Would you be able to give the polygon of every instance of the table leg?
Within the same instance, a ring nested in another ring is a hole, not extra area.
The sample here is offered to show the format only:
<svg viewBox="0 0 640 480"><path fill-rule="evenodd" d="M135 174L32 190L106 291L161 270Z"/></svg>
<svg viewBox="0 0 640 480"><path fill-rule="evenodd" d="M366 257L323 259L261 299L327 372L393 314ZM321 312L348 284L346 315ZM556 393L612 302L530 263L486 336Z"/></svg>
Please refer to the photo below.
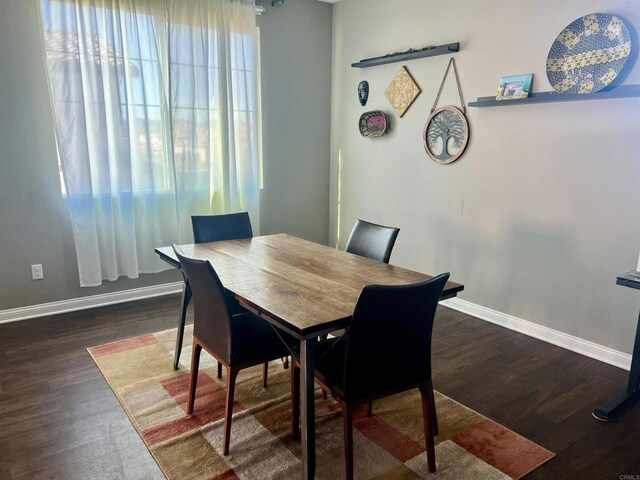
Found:
<svg viewBox="0 0 640 480"><path fill-rule="evenodd" d="M631 368L627 388L622 394L593 411L593 416L600 421L611 421L622 408L634 403L640 399L640 315L639 315L632 358Z"/></svg>
<svg viewBox="0 0 640 480"><path fill-rule="evenodd" d="M632 356L632 361L629 378L628 386L628 390L633 390L637 392L640 387L640 314L638 320L634 345Z"/></svg>
<svg viewBox="0 0 640 480"><path fill-rule="evenodd" d="M303 480L313 480L315 476L315 406L314 402L315 398L314 371L314 353L316 338L301 341L300 364L301 362L301 414L302 424L301 428L302 440L302 448Z"/></svg>
<svg viewBox="0 0 640 480"><path fill-rule="evenodd" d="M177 370L179 367L179 361L182 348L185 326L186 325L187 309L191 299L191 291L185 276L183 273L184 282L181 306L181 315L179 320L176 341L174 357L174 363L173 367Z"/></svg>

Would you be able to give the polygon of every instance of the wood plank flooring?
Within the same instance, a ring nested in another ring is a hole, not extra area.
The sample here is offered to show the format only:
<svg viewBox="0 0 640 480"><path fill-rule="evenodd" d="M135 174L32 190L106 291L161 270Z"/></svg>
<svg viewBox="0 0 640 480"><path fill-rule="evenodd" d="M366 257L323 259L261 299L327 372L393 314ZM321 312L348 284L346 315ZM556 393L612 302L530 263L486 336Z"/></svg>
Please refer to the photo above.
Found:
<svg viewBox="0 0 640 480"><path fill-rule="evenodd" d="M0 479L162 479L161 473L85 349L90 346L174 327L179 313L179 296L171 296L93 310L0 325ZM619 479L621 475L640 475L640 405L612 424L602 424L591 417L591 410L621 391L626 383L627 372L445 308L440 308L434 336L434 381L436 389L557 453L557 457L527 477L531 479Z"/></svg>

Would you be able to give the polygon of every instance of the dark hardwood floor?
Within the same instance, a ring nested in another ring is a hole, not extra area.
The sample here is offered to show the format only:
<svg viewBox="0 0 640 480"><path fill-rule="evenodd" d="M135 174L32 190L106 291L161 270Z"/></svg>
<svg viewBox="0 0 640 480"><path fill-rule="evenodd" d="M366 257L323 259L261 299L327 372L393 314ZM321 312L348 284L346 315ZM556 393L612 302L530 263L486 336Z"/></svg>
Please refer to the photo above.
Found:
<svg viewBox="0 0 640 480"><path fill-rule="evenodd" d="M163 478L161 473L85 349L90 346L174 327L179 309L179 296L171 296L69 314L0 325L0 479L148 479ZM621 475L640 475L640 405L609 425L592 419L591 410L621 391L626 383L627 372L448 309L440 308L434 336L434 381L436 389L557 453L557 457L531 474L527 479L619 479Z"/></svg>

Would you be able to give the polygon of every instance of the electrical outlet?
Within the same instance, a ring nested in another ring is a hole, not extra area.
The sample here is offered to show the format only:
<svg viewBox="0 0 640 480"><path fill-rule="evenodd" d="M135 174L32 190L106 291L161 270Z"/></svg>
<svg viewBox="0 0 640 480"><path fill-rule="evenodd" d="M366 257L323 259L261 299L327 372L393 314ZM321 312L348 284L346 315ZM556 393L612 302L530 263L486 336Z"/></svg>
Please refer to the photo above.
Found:
<svg viewBox="0 0 640 480"><path fill-rule="evenodd" d="M32 277L33 280L40 280L44 278L43 272L43 268L42 264L38 264L36 265L31 265Z"/></svg>

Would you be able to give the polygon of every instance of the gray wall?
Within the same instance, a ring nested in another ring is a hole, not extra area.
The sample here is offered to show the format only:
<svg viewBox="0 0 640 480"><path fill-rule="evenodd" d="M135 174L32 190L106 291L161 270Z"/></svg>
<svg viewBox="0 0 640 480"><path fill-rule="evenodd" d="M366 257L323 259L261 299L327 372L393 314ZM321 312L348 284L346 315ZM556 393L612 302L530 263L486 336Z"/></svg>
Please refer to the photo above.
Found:
<svg viewBox="0 0 640 480"><path fill-rule="evenodd" d="M640 296L633 290L615 286L615 275L635 267L640 249L640 203L636 200L640 183L640 99L591 101L467 110L472 137L466 154L455 163L444 167L430 160L422 148L422 131L449 58L445 56L416 60L405 64L423 91L402 119L397 118L383 93L402 63L359 70L350 67L352 61L413 47L461 41L461 51L456 56L466 101L495 93L500 76L534 72L534 91L551 90L545 74L545 61L550 45L565 26L582 15L601 11L618 13L628 19L636 30L640 28L640 12L635 1L542 1L346 0L334 5L331 230L343 246L349 231L357 217L402 228L390 262L428 273L451 271L452 279L466 284L463 299L629 353L630 354ZM364 109L382 109L391 114L393 127L389 135L376 140L360 137L356 123ZM356 97L356 85L365 78L372 88L368 106L361 108ZM458 103L454 80L446 86L442 104ZM640 84L640 69L635 65L625 83ZM341 184L340 206L337 185Z"/></svg>
<svg viewBox="0 0 640 480"><path fill-rule="evenodd" d="M261 206L261 234L285 232L322 243L327 243L329 228L329 172L330 142L332 34L332 5L313 0L287 0L284 6L271 7L271 1L256 2L265 6L266 12L257 19L261 32L264 181Z"/></svg>
<svg viewBox="0 0 640 480"><path fill-rule="evenodd" d="M2 0L2 14L0 18L0 243L2 250L0 257L0 310L180 280L175 271L143 276L136 280L123 279L95 288L80 288L70 218L61 193L53 132L53 122L46 83L44 62L41 44L37 1ZM32 282L30 264L43 264L44 280Z"/></svg>
<svg viewBox="0 0 640 480"><path fill-rule="evenodd" d="M0 18L0 246L0 310L181 280L175 271L143 276L138 280L121 279L96 288L79 288L75 251L69 215L60 191L51 114L40 40L39 20L36 0L3 0ZM263 57L265 89L274 87L273 97L265 95L265 185L261 229L263 233L284 231L325 242L328 234L328 128L330 117L328 102L330 83L331 6L310 0L287 1L287 7L264 16L261 23L265 49L269 49ZM31 281L30 264L43 263L45 280ZM307 82L321 94L302 102L303 89L299 81ZM313 111L316 115L309 128L294 129ZM305 47L313 48L314 42L320 42L319 56L314 58ZM298 25L300 21L308 23L311 18L314 25L309 28Z"/></svg>

